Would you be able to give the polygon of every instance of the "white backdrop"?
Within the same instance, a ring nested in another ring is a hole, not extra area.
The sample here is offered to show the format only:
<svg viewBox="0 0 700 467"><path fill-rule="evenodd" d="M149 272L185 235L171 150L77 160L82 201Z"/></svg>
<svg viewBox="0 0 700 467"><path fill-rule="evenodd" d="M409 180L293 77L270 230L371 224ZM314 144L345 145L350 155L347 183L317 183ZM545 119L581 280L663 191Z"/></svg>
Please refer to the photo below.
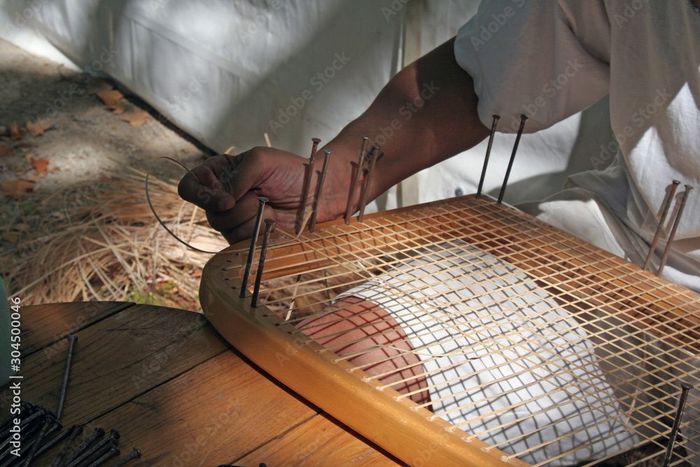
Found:
<svg viewBox="0 0 700 467"><path fill-rule="evenodd" d="M328 140L350 120L360 114L406 58L411 59L447 40L476 11L478 0L205 0L196 1L176 0L0 0L0 36L31 52L76 65L91 72L111 76L164 114L170 121L219 152L233 146L240 151L263 143L267 132L274 146L306 154L312 135ZM605 101L581 115L577 115L549 129L523 138L506 199L513 203L541 198L561 187L567 173L589 167L611 138ZM408 200L427 201L475 191L485 148L484 144L417 175L406 187ZM497 135L491 167L486 182L487 191L499 188L514 137ZM393 190L379 202L381 208L394 206L397 201Z"/></svg>

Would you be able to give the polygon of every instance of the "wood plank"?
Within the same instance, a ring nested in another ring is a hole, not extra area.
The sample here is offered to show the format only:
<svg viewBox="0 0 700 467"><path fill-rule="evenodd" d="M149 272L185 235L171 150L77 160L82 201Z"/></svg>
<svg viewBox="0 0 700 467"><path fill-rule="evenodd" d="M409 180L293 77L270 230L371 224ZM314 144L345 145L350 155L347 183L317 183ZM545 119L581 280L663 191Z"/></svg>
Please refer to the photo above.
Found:
<svg viewBox="0 0 700 467"><path fill-rule="evenodd" d="M133 303L125 302L78 302L74 303L65 303L22 306L22 355L26 357L64 338L71 333L75 333L105 318L121 311L133 305Z"/></svg>
<svg viewBox="0 0 700 467"><path fill-rule="evenodd" d="M232 352L225 352L168 382L142 395L95 421L94 425L118 430L121 436L120 445L123 452L129 452L133 445L143 452L143 465L187 466L192 465L219 465L240 457L314 416L314 410L269 380Z"/></svg>
<svg viewBox="0 0 700 467"><path fill-rule="evenodd" d="M181 310L149 306L132 306L122 311L79 331L74 356L63 421L65 425L87 422L121 405L142 393L184 372L226 350L228 346L212 329L201 315ZM23 386L22 399L56 410L68 340L63 339L24 359L22 364ZM0 403L5 414L10 392L5 388Z"/></svg>
<svg viewBox="0 0 700 467"><path fill-rule="evenodd" d="M339 426L324 414L318 414L309 420L244 456L231 462L233 465L251 466L260 464L293 466L308 465L381 466L394 466L399 464L371 446Z"/></svg>

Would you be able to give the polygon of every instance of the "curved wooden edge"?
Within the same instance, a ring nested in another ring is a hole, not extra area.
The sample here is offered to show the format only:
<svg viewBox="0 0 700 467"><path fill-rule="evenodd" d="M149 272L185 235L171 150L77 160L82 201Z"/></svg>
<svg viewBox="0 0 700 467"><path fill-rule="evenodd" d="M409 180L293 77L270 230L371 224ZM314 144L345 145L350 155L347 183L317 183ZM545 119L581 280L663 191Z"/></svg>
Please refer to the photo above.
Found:
<svg viewBox="0 0 700 467"><path fill-rule="evenodd" d="M200 290L200 299L206 317L223 337L254 362L303 397L402 460L412 465L462 466L467 465L481 466L528 465L517 459L507 460L503 452L475 438L466 441L467 435L442 419L428 420L432 413L417 406L407 399L397 400L395 390L379 391L350 372L349 367L331 361L329 353L316 343L301 336L295 338L289 334L289 325L274 322L261 316L270 312L264 305L253 310L247 301L232 294L230 286L221 277L221 262L214 258L204 268Z"/></svg>

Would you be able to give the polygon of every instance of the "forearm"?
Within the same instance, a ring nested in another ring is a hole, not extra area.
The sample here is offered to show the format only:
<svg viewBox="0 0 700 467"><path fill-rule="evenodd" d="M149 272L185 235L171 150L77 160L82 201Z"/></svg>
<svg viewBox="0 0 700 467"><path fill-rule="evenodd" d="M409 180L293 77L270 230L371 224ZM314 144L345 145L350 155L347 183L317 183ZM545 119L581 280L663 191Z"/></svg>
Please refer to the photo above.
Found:
<svg viewBox="0 0 700 467"><path fill-rule="evenodd" d="M477 98L474 92L471 78L456 62L453 52L453 41L451 40L404 69L391 80L380 93L370 107L358 118L346 126L327 146L337 153L341 163L349 167L351 160L356 160L361 136L367 136L381 147L384 155L375 168L370 189L370 196L374 198L393 185L414 173L448 158L475 145L487 136L488 130L477 118Z"/></svg>

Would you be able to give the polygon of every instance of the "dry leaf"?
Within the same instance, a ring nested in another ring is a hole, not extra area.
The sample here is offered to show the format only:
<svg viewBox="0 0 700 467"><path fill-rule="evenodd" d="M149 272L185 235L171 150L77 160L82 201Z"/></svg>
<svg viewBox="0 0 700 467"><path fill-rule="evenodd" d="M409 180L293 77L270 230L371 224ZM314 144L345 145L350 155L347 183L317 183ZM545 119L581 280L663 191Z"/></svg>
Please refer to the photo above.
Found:
<svg viewBox="0 0 700 467"><path fill-rule="evenodd" d="M115 89L102 89L104 90L97 91L96 94L104 104L107 108L117 113L123 113L125 109L121 101L124 97L122 93Z"/></svg>
<svg viewBox="0 0 700 467"><path fill-rule="evenodd" d="M37 137L43 135L46 130L52 129L54 125L47 119L40 119L33 122L29 121L25 125L27 129L33 136Z"/></svg>
<svg viewBox="0 0 700 467"><path fill-rule="evenodd" d="M44 176L48 170L49 160L41 158L30 158L30 162L35 171L39 174Z"/></svg>
<svg viewBox="0 0 700 467"><path fill-rule="evenodd" d="M11 155L13 152L13 148L7 145L4 145L0 144L0 157L3 157Z"/></svg>
<svg viewBox="0 0 700 467"><path fill-rule="evenodd" d="M17 198L26 193L33 191L33 189L35 182L31 180L21 179L17 179L15 180L11 180L0 182L0 190L4 192L8 195Z"/></svg>
<svg viewBox="0 0 700 467"><path fill-rule="evenodd" d="M11 122L8 126L10 137L13 140L18 140L22 139L23 135L23 133L21 127L15 122Z"/></svg>
<svg viewBox="0 0 700 467"><path fill-rule="evenodd" d="M10 243L15 244L18 242L19 238L19 234L16 232L5 232L1 237L3 241Z"/></svg>
<svg viewBox="0 0 700 467"><path fill-rule="evenodd" d="M134 127L139 127L143 125L150 118L149 113L143 110L137 110L135 111L129 112L123 115L121 119L127 122Z"/></svg>

